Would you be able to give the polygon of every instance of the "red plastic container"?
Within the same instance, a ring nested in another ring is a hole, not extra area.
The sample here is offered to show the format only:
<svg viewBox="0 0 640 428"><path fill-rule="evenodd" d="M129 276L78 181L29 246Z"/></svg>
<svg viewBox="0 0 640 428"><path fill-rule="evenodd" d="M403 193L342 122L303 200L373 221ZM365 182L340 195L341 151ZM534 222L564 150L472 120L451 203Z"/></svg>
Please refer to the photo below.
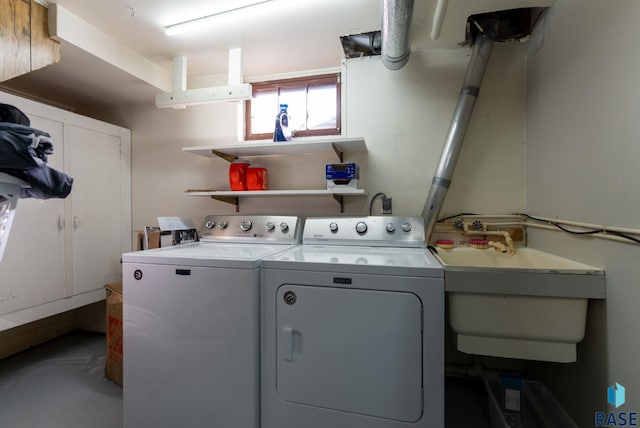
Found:
<svg viewBox="0 0 640 428"><path fill-rule="evenodd" d="M267 190L268 173L267 169L263 166L258 164L249 165L249 166L246 170L246 174L247 190Z"/></svg>
<svg viewBox="0 0 640 428"><path fill-rule="evenodd" d="M230 164L229 171L229 181L231 190L236 191L242 191L247 189L246 171L250 164L248 160L236 159Z"/></svg>

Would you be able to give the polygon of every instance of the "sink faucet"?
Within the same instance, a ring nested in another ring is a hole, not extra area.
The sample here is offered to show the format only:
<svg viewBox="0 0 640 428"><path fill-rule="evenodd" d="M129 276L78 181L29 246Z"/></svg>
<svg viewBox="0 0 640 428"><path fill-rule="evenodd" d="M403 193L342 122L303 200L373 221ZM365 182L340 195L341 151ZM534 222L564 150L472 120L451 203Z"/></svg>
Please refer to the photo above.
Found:
<svg viewBox="0 0 640 428"><path fill-rule="evenodd" d="M512 239L508 231L495 230L495 231L486 230L486 226L479 227L478 222L474 222L474 224L464 222L464 235L475 235L496 236L500 236L504 238L504 243L493 241L487 243L497 251L506 252L509 254L515 254L516 252Z"/></svg>
<svg viewBox="0 0 640 428"><path fill-rule="evenodd" d="M495 250L503 253L507 253L510 251L509 250L505 244L499 241L488 241L487 245L491 247Z"/></svg>

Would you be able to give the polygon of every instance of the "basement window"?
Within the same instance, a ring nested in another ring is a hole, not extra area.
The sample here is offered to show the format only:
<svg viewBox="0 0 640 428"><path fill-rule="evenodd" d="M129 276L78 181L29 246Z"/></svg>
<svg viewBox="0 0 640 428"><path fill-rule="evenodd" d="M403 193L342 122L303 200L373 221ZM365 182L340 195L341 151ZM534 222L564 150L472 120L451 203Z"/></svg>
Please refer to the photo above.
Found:
<svg viewBox="0 0 640 428"><path fill-rule="evenodd" d="M255 140L272 139L275 125L275 119L279 111L279 104L287 104L290 118L289 126L293 131L293 137L336 135L341 134L340 91L340 73L252 83L253 93L252 99L245 102L245 140Z"/></svg>

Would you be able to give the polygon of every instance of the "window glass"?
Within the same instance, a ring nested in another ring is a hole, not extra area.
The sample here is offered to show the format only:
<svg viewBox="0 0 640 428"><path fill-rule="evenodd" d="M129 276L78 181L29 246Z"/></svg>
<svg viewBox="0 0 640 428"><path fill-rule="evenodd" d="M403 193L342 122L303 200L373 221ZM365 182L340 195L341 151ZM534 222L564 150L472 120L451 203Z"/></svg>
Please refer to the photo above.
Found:
<svg viewBox="0 0 640 428"><path fill-rule="evenodd" d="M307 125L307 129L319 129L336 128L336 85L324 85L322 86L315 86L309 87L308 96L308 105L307 114L308 112Z"/></svg>
<svg viewBox="0 0 640 428"><path fill-rule="evenodd" d="M253 133L263 134L273 132L274 128L274 120L278 110L278 97L277 92L272 91L270 92L260 92L254 95L252 100L251 127ZM265 112L273 112L275 108L276 112L268 116Z"/></svg>
<svg viewBox="0 0 640 428"><path fill-rule="evenodd" d="M293 132L297 131L306 130L307 100L307 87L291 88L282 88L280 91L279 103L276 107L275 114L270 112L273 118L279 111L279 104L287 104L288 106L287 111L289 115L289 127Z"/></svg>
<svg viewBox="0 0 640 428"><path fill-rule="evenodd" d="M249 140L258 139L271 139L274 131L275 119L279 111L279 104L287 104L290 118L289 126L294 132L294 137L340 134L340 92L339 73L330 75L314 76L302 78L253 83L253 96L251 100L246 102L245 139Z"/></svg>

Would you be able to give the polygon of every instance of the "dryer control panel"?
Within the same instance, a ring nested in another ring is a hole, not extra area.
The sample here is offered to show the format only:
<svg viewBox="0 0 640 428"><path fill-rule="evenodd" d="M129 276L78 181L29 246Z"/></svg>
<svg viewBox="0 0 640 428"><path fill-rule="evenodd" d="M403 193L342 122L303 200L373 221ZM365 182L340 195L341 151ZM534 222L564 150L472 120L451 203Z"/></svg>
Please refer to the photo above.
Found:
<svg viewBox="0 0 640 428"><path fill-rule="evenodd" d="M295 244L300 241L301 229L301 218L294 216L235 215L210 215L205 218L200 231L200 240L205 241L250 242L264 242L288 244Z"/></svg>
<svg viewBox="0 0 640 428"><path fill-rule="evenodd" d="M346 217L308 218L305 223L303 235L303 244L311 244L352 245L394 247L425 247L425 239L424 219L420 217L374 216L365 217Z"/></svg>

